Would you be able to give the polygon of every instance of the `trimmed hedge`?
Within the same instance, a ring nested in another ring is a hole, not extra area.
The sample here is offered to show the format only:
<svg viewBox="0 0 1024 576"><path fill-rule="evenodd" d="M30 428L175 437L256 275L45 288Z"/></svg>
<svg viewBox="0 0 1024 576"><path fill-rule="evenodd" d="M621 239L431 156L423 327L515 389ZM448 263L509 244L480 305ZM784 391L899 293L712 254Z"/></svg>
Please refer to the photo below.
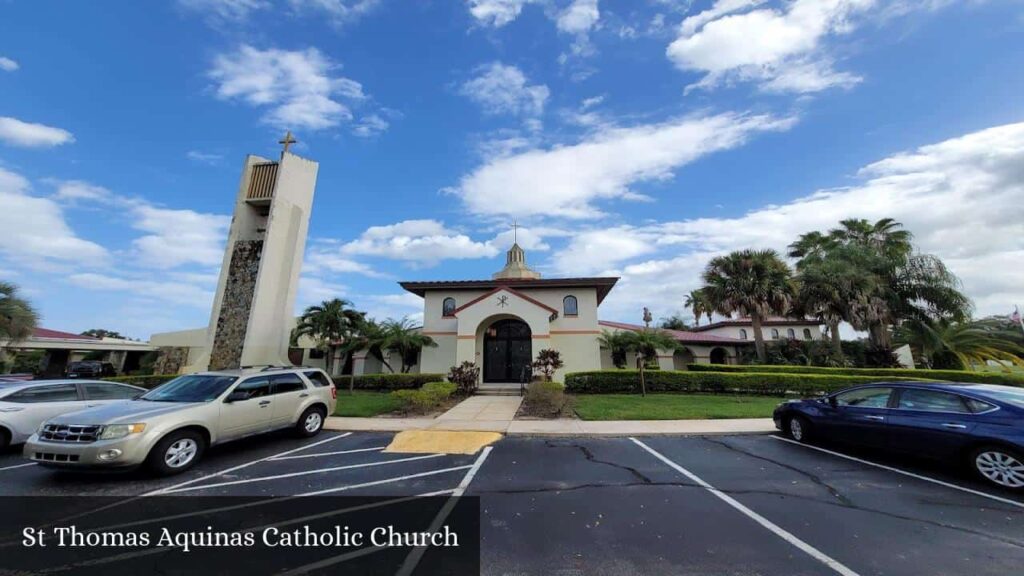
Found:
<svg viewBox="0 0 1024 576"><path fill-rule="evenodd" d="M103 380L108 381L122 383L150 389L180 376L176 374L174 375L150 375L113 377L103 378Z"/></svg>
<svg viewBox="0 0 1024 576"><path fill-rule="evenodd" d="M457 388L455 384L448 382L428 382L419 389L413 390L409 389L397 390L390 393L391 397L396 399L402 405L402 410L406 412L424 414L440 408L448 398L454 394Z"/></svg>
<svg viewBox="0 0 1024 576"><path fill-rule="evenodd" d="M879 377L867 376L725 372L681 371L645 372L646 389L649 393L664 392L699 393L739 393L759 395L783 395L790 393L809 395L827 393L856 385L880 381ZM634 370L604 370L599 371L568 373L565 378L567 392L582 394L625 393L639 393L639 373ZM919 381L924 379L900 377L884 379L891 381Z"/></svg>
<svg viewBox="0 0 1024 576"><path fill-rule="evenodd" d="M808 374L829 375L888 377L901 377L958 382L1007 385L1012 386L1024 386L1024 375L1001 372L987 372L952 370L872 368L838 368L811 366L771 365L728 365L690 364L687 369L698 372L762 373Z"/></svg>
<svg viewBox="0 0 1024 576"><path fill-rule="evenodd" d="M372 390L387 391L411 389L417 389L428 383L445 381L445 374L400 374L369 374L354 377L353 388L357 390ZM350 376L339 376L335 378L335 386L340 389L348 389Z"/></svg>

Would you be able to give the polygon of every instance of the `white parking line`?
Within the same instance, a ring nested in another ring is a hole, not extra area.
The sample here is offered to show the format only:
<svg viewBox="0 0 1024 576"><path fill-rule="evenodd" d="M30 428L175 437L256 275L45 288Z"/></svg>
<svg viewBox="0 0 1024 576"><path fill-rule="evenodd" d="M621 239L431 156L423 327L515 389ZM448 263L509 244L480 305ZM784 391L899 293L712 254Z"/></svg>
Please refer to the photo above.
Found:
<svg viewBox="0 0 1024 576"><path fill-rule="evenodd" d="M671 460L639 440L631 437L630 440L676 471L685 476L709 492L784 540L801 550L843 576L859 576L856 572L795 536L721 491L715 488L699 477Z"/></svg>
<svg viewBox="0 0 1024 576"><path fill-rule="evenodd" d="M776 436L771 436L775 439L806 448L829 454L838 457L875 467L936 484L993 500L1020 508L1024 508L1024 503L990 494L948 482L910 472L889 466L862 459L826 449L797 442L793 440Z"/></svg>
<svg viewBox="0 0 1024 576"><path fill-rule="evenodd" d="M158 494L168 493L173 490L212 478L225 475L260 463L285 456L339 439L350 436L352 432L348 432L342 434L330 437L311 444L305 445L267 457L262 458L193 479L186 481L167 487L145 493L140 496L150 496Z"/></svg>
<svg viewBox="0 0 1024 576"><path fill-rule="evenodd" d="M399 459L358 464L303 471L283 474L217 483L198 486L192 486L161 492L165 494L172 494L189 491L199 490L273 480L338 471L371 467L414 461L445 456L444 454L427 454L429 455L418 456Z"/></svg>
<svg viewBox="0 0 1024 576"><path fill-rule="evenodd" d="M33 463L29 463L23 464L10 466L2 468L0 468L0 471L10 470L32 466L36 466L36 463L32 462Z"/></svg>
<svg viewBox="0 0 1024 576"><path fill-rule="evenodd" d="M212 474L208 474L167 487L151 491L90 510L60 519L44 527L50 527L57 525L92 514L110 509L130 503L142 498L163 494L168 490L189 485L211 478L231 473L274 458L284 456L342 438L350 436L351 432L348 432L305 445L267 457L262 458L222 470Z"/></svg>
<svg viewBox="0 0 1024 576"><path fill-rule="evenodd" d="M279 461L297 459L314 458L328 456L349 454L374 451L380 451L385 450L386 446L381 447L367 448L330 452L325 453L305 454L272 458L267 461Z"/></svg>
<svg viewBox="0 0 1024 576"><path fill-rule="evenodd" d="M428 529L428 532L437 533L457 503L459 498L463 495L477 473L492 450L493 446L487 446L482 451L480 455L451 495ZM411 575L421 560L426 550L426 546L420 546L411 551L396 576L407 576Z"/></svg>
<svg viewBox="0 0 1024 576"><path fill-rule="evenodd" d="M438 532L458 501L494 447L488 446L483 449L480 455L472 465L464 466L469 469L460 483L453 491L441 491L433 494L450 492L451 495L432 522L426 532ZM307 573L344 562L367 554L385 549L385 547L376 547L374 548L365 548L342 555L328 558L318 562L299 567L284 573L280 576L291 576ZM397 573L397 576L404 576L410 574L415 569L426 550L426 547L417 547L412 550Z"/></svg>

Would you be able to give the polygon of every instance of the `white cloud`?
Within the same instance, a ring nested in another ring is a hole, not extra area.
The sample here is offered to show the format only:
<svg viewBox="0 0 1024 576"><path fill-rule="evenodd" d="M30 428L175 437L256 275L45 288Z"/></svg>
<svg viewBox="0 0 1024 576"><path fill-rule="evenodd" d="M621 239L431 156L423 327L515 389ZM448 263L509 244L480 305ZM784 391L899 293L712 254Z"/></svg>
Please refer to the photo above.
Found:
<svg viewBox="0 0 1024 576"><path fill-rule="evenodd" d="M856 75L833 71L831 61L824 53L823 42L827 39L848 33L856 27L853 19L876 6L876 0L795 0L778 9L763 7L764 0L718 0L710 9L685 19L679 27L679 36L668 46L667 55L679 69L706 74L694 87L712 88L724 82L739 81L755 81L767 90L791 92L814 92L833 87L848 87L860 81Z"/></svg>
<svg viewBox="0 0 1024 576"><path fill-rule="evenodd" d="M108 253L101 245L79 238L66 221L62 207L52 199L29 195L30 186L28 181L20 175L0 168L0 231L0 250L7 258L32 268L48 268L55 264L72 265L102 265L108 260Z"/></svg>
<svg viewBox="0 0 1024 576"><path fill-rule="evenodd" d="M336 298L348 298L347 294L349 290L347 286L341 284L329 282L314 276L301 275L299 280L298 293L296 301L296 315L301 314L306 307Z"/></svg>
<svg viewBox="0 0 1024 576"><path fill-rule="evenodd" d="M378 114L370 114L360 119L353 127L352 132L357 136L369 138L378 135L388 129L391 124Z"/></svg>
<svg viewBox="0 0 1024 576"><path fill-rule="evenodd" d="M89 273L77 273L69 276L68 281L76 286L91 290L128 292L134 294L144 300L154 300L195 307L201 309L209 309L214 296L213 291L188 283L168 281L164 279L121 278L105 274Z"/></svg>
<svg viewBox="0 0 1024 576"><path fill-rule="evenodd" d="M242 45L234 52L217 56L208 76L215 81L217 97L226 100L241 100L254 107L268 109L262 121L278 128L321 130L334 127L353 118L349 105L366 99L360 83L333 73L339 67L315 48L293 51L274 49L261 50L249 45Z"/></svg>
<svg viewBox="0 0 1024 576"><path fill-rule="evenodd" d="M772 248L781 251L801 233L832 228L842 219L893 217L915 234L915 242L922 251L938 255L963 281L965 292L974 299L978 315L1005 313L1019 299L1024 273L1024 203L1024 123L994 127L889 157L866 167L859 173L863 181L851 187L820 191L783 204L768 206L734 218L703 218L607 231L606 243L630 237L647 238L660 245L663 256L624 265L616 271L624 276L605 307L611 313L631 311L640 306L651 306L659 316L681 307L679 300L686 291L699 285L699 274L712 255L746 247ZM572 244L558 256L571 263L575 258L597 269L603 260L584 250L574 250ZM675 245L676 255L665 254Z"/></svg>
<svg viewBox="0 0 1024 576"><path fill-rule="evenodd" d="M528 116L538 116L542 114L550 92L546 85L529 83L524 73L517 67L494 62L477 70L478 75L464 83L461 88L460 92L479 105L487 114L508 114Z"/></svg>
<svg viewBox="0 0 1024 576"><path fill-rule="evenodd" d="M31 148L51 147L68 143L74 142L74 136L66 130L41 124L26 122L10 117L0 117L0 140L12 146Z"/></svg>
<svg viewBox="0 0 1024 576"><path fill-rule="evenodd" d="M554 255L552 263L559 273L570 275L601 274L622 262L651 253L656 249L649 236L626 226L612 228L584 231L573 236L568 245Z"/></svg>
<svg viewBox="0 0 1024 576"><path fill-rule="evenodd" d="M547 149L533 149L507 156L493 158L463 178L452 192L460 197L471 212L484 215L549 216L572 218L591 218L603 215L594 202L611 199L644 199L630 188L640 182L673 178L673 171L710 153L739 146L755 133L788 129L795 121L762 115L752 116L721 114L716 116L687 117L662 123L622 128L602 128L578 144Z"/></svg>
<svg viewBox="0 0 1024 576"><path fill-rule="evenodd" d="M335 242L317 242L308 252L304 260L303 273L312 275L345 274L358 274L369 277L378 278L385 278L389 276L375 270L371 266L342 255L340 248Z"/></svg>
<svg viewBox="0 0 1024 576"><path fill-rule="evenodd" d="M272 4L265 0L178 0L179 5L188 10L193 11L214 22L237 22L245 20L254 12L270 8Z"/></svg>
<svg viewBox="0 0 1024 576"><path fill-rule="evenodd" d="M57 182L57 190L53 197L55 200L73 202L79 201L108 202L113 198L113 194L107 189L84 181L76 180L62 181Z"/></svg>
<svg viewBox="0 0 1024 576"><path fill-rule="evenodd" d="M479 23L497 28L504 26L517 18L525 5L538 2L538 0L466 0L470 13Z"/></svg>
<svg viewBox="0 0 1024 576"><path fill-rule="evenodd" d="M313 12L326 15L335 26L342 26L354 22L374 9L380 4L380 0L289 0L289 4L298 12Z"/></svg>
<svg viewBox="0 0 1024 576"><path fill-rule="evenodd" d="M380 294L358 295L353 297L356 308L367 313L370 318L381 320L388 318L398 319L407 317L412 323L423 324L423 299L409 292L403 292L396 294Z"/></svg>
<svg viewBox="0 0 1024 576"><path fill-rule="evenodd" d="M556 21L557 27L560 31L573 34L579 34L588 32L598 23L600 16L598 5L598 0L575 0L559 14Z"/></svg>
<svg viewBox="0 0 1024 576"><path fill-rule="evenodd" d="M188 159L198 163L205 164L213 166L219 164L225 157L221 154L204 152L196 150L190 150L185 154Z"/></svg>
<svg viewBox="0 0 1024 576"><path fill-rule="evenodd" d="M13 72L19 69L19 64L15 61L9 58L0 56L0 70L7 72Z"/></svg>
<svg viewBox="0 0 1024 576"><path fill-rule="evenodd" d="M225 241L231 220L231 216L195 212L191 210L162 208L140 203L133 208L133 227L148 234L134 240L132 244L136 251L138 260L142 266L161 269L167 269L190 263L217 267L222 263Z"/></svg>
<svg viewBox="0 0 1024 576"><path fill-rule="evenodd" d="M357 239L342 246L341 254L378 256L402 261L419 266L431 266L442 260L449 259L468 259L495 256L499 251L489 243L473 241L469 236L447 229L441 222L434 220L408 220L390 225L370 227Z"/></svg>

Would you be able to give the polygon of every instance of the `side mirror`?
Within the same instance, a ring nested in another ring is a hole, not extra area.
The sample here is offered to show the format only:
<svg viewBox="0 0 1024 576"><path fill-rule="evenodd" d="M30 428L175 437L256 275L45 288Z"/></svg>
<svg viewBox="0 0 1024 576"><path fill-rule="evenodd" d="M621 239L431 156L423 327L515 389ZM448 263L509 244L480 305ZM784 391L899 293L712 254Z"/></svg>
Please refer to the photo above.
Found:
<svg viewBox="0 0 1024 576"><path fill-rule="evenodd" d="M237 390L230 393L225 400L225 403L231 403L241 401L248 400L250 396L248 391L239 391Z"/></svg>
<svg viewBox="0 0 1024 576"><path fill-rule="evenodd" d="M834 408L837 407L837 401L835 397L830 395L827 399L828 404Z"/></svg>

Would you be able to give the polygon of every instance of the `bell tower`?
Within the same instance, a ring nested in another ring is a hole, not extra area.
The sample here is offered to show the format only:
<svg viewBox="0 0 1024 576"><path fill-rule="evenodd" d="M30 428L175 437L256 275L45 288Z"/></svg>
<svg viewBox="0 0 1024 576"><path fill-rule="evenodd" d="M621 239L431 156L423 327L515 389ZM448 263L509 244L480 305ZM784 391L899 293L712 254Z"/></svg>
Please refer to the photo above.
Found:
<svg viewBox="0 0 1024 576"><path fill-rule="evenodd" d="M287 150L295 141L290 131L280 143L285 146L278 161L251 155L246 157L236 198L234 212L208 328L204 352L187 371L234 369L250 365L289 365L288 352L290 333L294 320L294 308L319 164L300 157Z"/></svg>

